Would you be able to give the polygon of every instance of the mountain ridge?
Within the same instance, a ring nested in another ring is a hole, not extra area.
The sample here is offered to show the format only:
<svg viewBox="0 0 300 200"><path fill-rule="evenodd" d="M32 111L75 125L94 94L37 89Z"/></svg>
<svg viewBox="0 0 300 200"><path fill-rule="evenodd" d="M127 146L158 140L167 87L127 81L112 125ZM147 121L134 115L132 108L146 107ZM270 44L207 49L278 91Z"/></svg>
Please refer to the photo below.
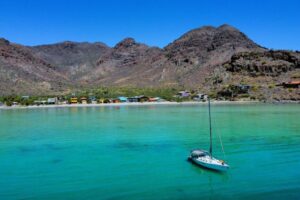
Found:
<svg viewBox="0 0 300 200"><path fill-rule="evenodd" d="M270 57L269 50L257 44L236 28L226 24L219 27L205 26L191 30L182 35L177 39L162 48L157 47L138 42L132 37L125 38L112 47L100 42L80 42L66 41L52 44L31 46L25 46L12 43L5 39L0 39L0 70L2 71L0 83L7 86L2 90L0 95L4 95L17 93L38 94L42 91L53 92L69 91L78 88L88 88L101 86L132 87L169 87L194 88L212 89L216 90L222 88L212 86L212 80L217 70L224 70L228 74L238 74L246 79L249 74L243 72L229 71L230 67L224 67L224 64L238 66L230 60L244 52L255 52L257 57L245 56L239 60L245 65L260 57L274 71L281 71L273 68L294 64L293 71L298 70L298 60L298 53L289 52L276 58ZM18 80L25 81L28 88L25 89L8 78L11 74L16 74ZM291 53L297 61L288 60ZM41 87L35 88L41 83L48 87ZM254 81L258 77L252 77Z"/></svg>

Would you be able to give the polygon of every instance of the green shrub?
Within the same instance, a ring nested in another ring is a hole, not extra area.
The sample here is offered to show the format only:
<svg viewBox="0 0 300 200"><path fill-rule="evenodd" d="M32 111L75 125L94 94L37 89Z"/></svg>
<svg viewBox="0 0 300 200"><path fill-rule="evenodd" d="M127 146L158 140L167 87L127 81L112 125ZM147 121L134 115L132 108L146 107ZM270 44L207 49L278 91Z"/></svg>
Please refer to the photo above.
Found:
<svg viewBox="0 0 300 200"><path fill-rule="evenodd" d="M275 84L272 84L268 85L268 88L270 89L275 88Z"/></svg>
<svg viewBox="0 0 300 200"><path fill-rule="evenodd" d="M239 97L242 98L249 98L251 96L248 94L240 94Z"/></svg>
<svg viewBox="0 0 300 200"><path fill-rule="evenodd" d="M5 104L6 102L6 106L12 106L12 102L10 101L6 101Z"/></svg>
<svg viewBox="0 0 300 200"><path fill-rule="evenodd" d="M290 77L295 78L300 78L300 72L296 73L295 73Z"/></svg>
<svg viewBox="0 0 300 200"><path fill-rule="evenodd" d="M256 84L252 86L251 89L251 90L255 92L259 90L260 86Z"/></svg>
<svg viewBox="0 0 300 200"><path fill-rule="evenodd" d="M218 92L212 91L207 95L212 99L217 98L218 94L216 93Z"/></svg>

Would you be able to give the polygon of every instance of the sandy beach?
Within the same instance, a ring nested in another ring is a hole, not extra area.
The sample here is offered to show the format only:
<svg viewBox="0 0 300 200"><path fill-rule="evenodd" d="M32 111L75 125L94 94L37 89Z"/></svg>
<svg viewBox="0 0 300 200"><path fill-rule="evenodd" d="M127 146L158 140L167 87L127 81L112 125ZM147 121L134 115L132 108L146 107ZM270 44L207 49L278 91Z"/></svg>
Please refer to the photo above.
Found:
<svg viewBox="0 0 300 200"><path fill-rule="evenodd" d="M128 102L124 103L116 103L96 104L69 104L41 105L36 105L24 106L20 105L14 106L0 106L0 109L27 109L46 108L58 108L77 107L104 107L123 106L138 106L157 105L190 105L203 104L207 104L207 102L170 102L166 101L168 102L147 102L139 103L141 102L131 103ZM251 104L260 103L262 102L256 101L211 101L212 104Z"/></svg>

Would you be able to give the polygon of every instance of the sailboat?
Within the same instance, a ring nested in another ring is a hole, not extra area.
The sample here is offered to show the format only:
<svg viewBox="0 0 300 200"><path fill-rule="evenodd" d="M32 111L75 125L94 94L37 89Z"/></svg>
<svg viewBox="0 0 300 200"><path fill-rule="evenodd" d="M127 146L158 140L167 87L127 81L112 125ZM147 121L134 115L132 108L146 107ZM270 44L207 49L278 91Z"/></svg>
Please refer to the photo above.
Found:
<svg viewBox="0 0 300 200"><path fill-rule="evenodd" d="M189 155L189 160L190 160L196 164L205 168L224 172L228 170L229 169L229 165L225 163L225 161L217 159L212 156L212 148L213 150L212 141L212 136L211 117L210 100L208 97L209 116L209 120L210 138L210 145L209 152L204 150L198 149L192 150L190 156Z"/></svg>

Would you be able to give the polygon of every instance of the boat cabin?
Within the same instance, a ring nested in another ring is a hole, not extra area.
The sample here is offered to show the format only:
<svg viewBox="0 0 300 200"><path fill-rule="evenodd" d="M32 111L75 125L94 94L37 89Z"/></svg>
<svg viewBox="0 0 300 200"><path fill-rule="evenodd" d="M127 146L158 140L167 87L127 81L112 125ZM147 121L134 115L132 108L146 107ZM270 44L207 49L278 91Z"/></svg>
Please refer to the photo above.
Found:
<svg viewBox="0 0 300 200"><path fill-rule="evenodd" d="M209 152L205 151L206 150L202 150L196 149L198 150L193 150L191 153L191 157L194 158L203 157L209 155Z"/></svg>

